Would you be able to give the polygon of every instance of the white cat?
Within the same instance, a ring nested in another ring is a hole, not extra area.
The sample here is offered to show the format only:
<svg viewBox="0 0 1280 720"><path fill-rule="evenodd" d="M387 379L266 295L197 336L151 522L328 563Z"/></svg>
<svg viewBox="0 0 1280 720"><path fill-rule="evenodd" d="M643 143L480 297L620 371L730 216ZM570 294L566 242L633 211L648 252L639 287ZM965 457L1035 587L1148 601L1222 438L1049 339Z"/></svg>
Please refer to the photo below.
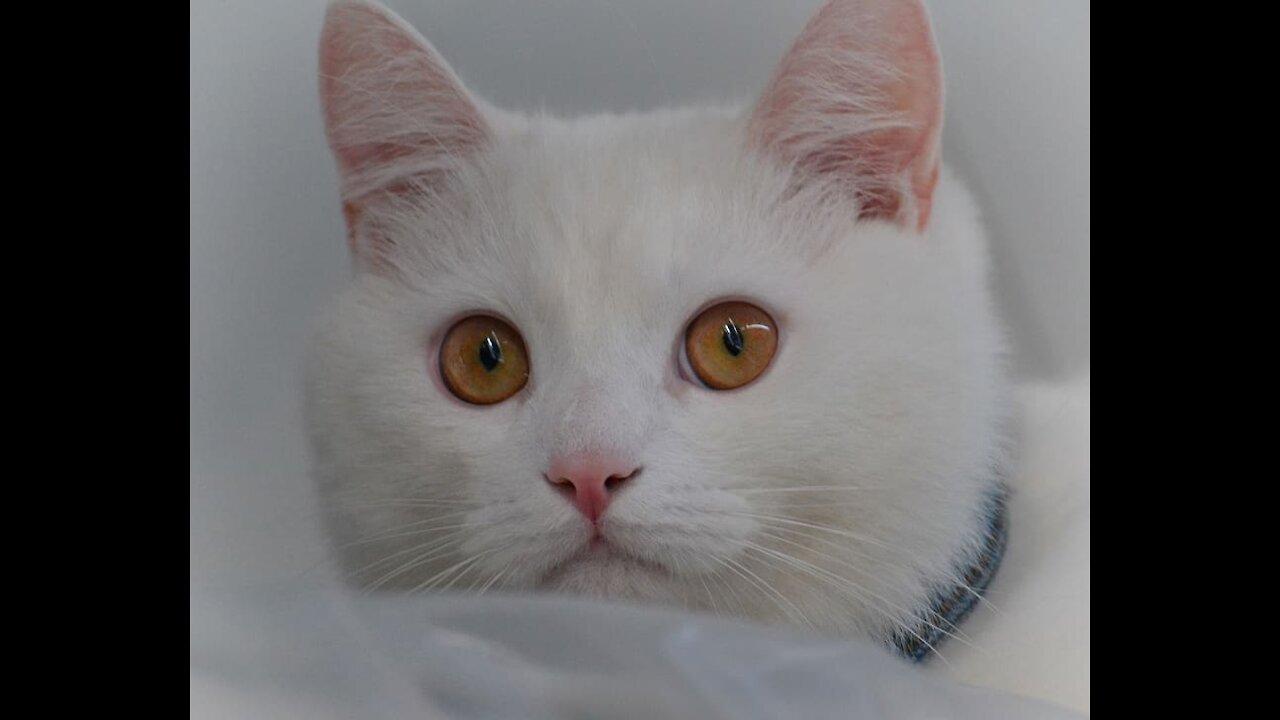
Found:
<svg viewBox="0 0 1280 720"><path fill-rule="evenodd" d="M1002 460L1006 397L1001 339L986 285L985 242L973 201L940 162L942 71L926 13L919 0L830 0L810 21L753 105L567 119L502 112L471 95L427 41L394 14L371 2L342 0L330 5L321 43L322 94L329 139L338 164L356 274L317 335L310 371L309 408L319 481L339 557L356 586L385 589L546 589L670 604L875 638L919 659L963 615L997 566L1003 541Z"/></svg>

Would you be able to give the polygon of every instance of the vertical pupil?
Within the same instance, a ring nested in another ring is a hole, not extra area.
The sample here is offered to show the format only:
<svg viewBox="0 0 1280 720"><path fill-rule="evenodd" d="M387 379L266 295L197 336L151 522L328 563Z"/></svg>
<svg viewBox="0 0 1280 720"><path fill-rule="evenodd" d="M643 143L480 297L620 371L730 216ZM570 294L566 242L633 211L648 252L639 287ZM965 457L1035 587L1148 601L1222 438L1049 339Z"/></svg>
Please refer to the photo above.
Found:
<svg viewBox="0 0 1280 720"><path fill-rule="evenodd" d="M501 346L495 334L491 332L490 335L486 336L481 342L479 352L479 358L486 371L492 372L503 360Z"/></svg>
<svg viewBox="0 0 1280 720"><path fill-rule="evenodd" d="M744 345L744 340L736 324L730 319L729 323L724 326L723 333L723 341L726 348L730 354L736 357L741 353Z"/></svg>

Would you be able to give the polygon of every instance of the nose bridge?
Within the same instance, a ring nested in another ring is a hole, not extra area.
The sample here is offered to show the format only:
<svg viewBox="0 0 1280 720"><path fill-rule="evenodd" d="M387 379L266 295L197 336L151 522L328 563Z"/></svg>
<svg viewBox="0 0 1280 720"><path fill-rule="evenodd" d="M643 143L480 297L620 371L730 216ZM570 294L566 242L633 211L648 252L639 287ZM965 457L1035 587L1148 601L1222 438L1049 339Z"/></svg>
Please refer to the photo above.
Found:
<svg viewBox="0 0 1280 720"><path fill-rule="evenodd" d="M555 364L546 370L547 383L540 395L542 437L550 458L605 454L622 463L638 458L652 416L655 393L660 387L661 377L655 374L650 340L629 307L619 307L617 296L607 285L596 289L596 281L603 281L600 273L584 273L580 283L561 308L562 323L555 332L556 340L547 361Z"/></svg>
<svg viewBox="0 0 1280 720"><path fill-rule="evenodd" d="M555 403L547 420L549 447L555 457L603 454L626 458L635 455L643 439L648 418L648 408L641 393L633 385L620 378L613 380L597 377L587 377L568 384L564 389L565 396Z"/></svg>

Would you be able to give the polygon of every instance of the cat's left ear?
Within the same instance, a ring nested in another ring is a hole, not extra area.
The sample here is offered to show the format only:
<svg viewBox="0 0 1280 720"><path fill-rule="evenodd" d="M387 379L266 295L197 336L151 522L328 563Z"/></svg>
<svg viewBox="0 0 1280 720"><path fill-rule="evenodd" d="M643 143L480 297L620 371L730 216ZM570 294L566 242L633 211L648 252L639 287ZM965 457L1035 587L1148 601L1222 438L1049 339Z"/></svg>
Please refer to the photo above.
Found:
<svg viewBox="0 0 1280 720"><path fill-rule="evenodd" d="M940 62L925 8L920 0L829 0L808 23L780 64L749 119L748 131L751 144L796 171L798 180L836 181L838 188L857 197L859 217L883 219L922 231L927 225L939 167L943 100Z"/></svg>
<svg viewBox="0 0 1280 720"><path fill-rule="evenodd" d="M373 249L358 247L356 223L369 206L393 197L410 181L429 183L440 179L491 141L491 129L462 83L429 42L400 17L371 0L334 0L328 7L320 44L321 97L328 139L341 175L343 204L355 254L360 255Z"/></svg>

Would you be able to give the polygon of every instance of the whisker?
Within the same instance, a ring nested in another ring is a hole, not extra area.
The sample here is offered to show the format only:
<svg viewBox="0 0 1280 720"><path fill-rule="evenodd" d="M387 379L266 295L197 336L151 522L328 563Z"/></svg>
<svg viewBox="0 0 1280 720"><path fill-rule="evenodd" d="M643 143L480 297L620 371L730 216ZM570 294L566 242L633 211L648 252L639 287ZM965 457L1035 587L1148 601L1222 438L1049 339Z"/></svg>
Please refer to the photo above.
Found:
<svg viewBox="0 0 1280 720"><path fill-rule="evenodd" d="M814 628L813 624L801 610L784 595L745 566L730 558L715 558L720 561L728 564L729 568L734 571L757 587L763 589L767 594L771 595L787 607L778 606L785 612L787 608L794 612L795 617L799 618L807 627ZM753 581L746 576L755 579Z"/></svg>
<svg viewBox="0 0 1280 720"><path fill-rule="evenodd" d="M954 625L950 631L913 611L889 600L870 589L857 584L851 578L845 578L786 553L781 553L797 562L825 573L842 582L850 584L851 589L855 587L862 592L907 616L913 617L922 623L980 652L985 652L982 648L970 642L966 634ZM818 557L835 562L859 573L868 574L867 570L852 564L838 557L821 552L778 536L768 535L775 539L815 553ZM754 546L767 552L771 551L748 541L748 546ZM912 632L909 628L905 628L908 632ZM925 641L917 636L918 640Z"/></svg>
<svg viewBox="0 0 1280 720"><path fill-rule="evenodd" d="M859 591L864 590L848 579L829 573L822 569L783 553L776 553L753 543L748 543L747 549L765 553L780 560L810 576L823 581L829 586L838 591L851 593L862 599ZM914 637L936 654L945 664L950 664L941 653L911 628L902 624L891 614L878 607L873 603L868 602L868 606L878 611L896 627L903 629ZM939 628L935 628L942 632L947 632Z"/></svg>
<svg viewBox="0 0 1280 720"><path fill-rule="evenodd" d="M865 568L850 563L839 557L822 552L812 547L807 546L780 535L770 532L766 529L761 529L759 534L803 549L814 554L818 557L834 562L864 575L871 575L870 571ZM867 561L883 567L894 567L883 560L869 556L856 548L835 543L827 539L785 528L771 528L778 531L794 534L806 539L823 544L841 551L851 551ZM862 588L867 592L887 603L905 614L915 615L910 611L882 598L868 589ZM956 638L965 637L963 633L956 628ZM933 626L941 632L948 632L941 627Z"/></svg>
<svg viewBox="0 0 1280 720"><path fill-rule="evenodd" d="M721 587L725 589L732 598L734 603L737 608L737 614L742 615L751 615L747 604L742 595L729 578L718 573L712 577Z"/></svg>
<svg viewBox="0 0 1280 720"><path fill-rule="evenodd" d="M468 515L474 511L469 509L439 513L434 513L427 516L418 515L419 519L406 523L389 527L381 528L385 531L390 532L420 525L426 523L438 521Z"/></svg>
<svg viewBox="0 0 1280 720"><path fill-rule="evenodd" d="M764 592L762 588L740 571L721 558L710 556L714 561L718 562L726 568L745 581L757 590ZM765 596L776 606L785 613L786 609L781 606L774 598L770 597L765 592ZM726 584L726 587L731 587L731 585ZM744 606L740 605L740 611Z"/></svg>
<svg viewBox="0 0 1280 720"><path fill-rule="evenodd" d="M359 539L339 546L341 549L399 537L404 537L446 530L452 530L487 526L489 523L475 522L440 526L432 526L410 531L380 534Z"/></svg>
<svg viewBox="0 0 1280 720"><path fill-rule="evenodd" d="M508 562L505 566L477 591L478 594L483 594L512 568L518 560L519 557Z"/></svg>
<svg viewBox="0 0 1280 720"><path fill-rule="evenodd" d="M348 577L357 577L391 561L395 558L407 554L422 551L428 551L434 547L449 540L457 537L457 533L451 533L444 538L438 538L397 551L385 556L378 560L372 562L357 570L348 573Z"/></svg>
<svg viewBox="0 0 1280 720"><path fill-rule="evenodd" d="M760 520L764 520L807 528L852 539L872 545L888 549L892 549L889 545L864 535L851 531L834 528L778 516L753 513L731 513L732 515Z"/></svg>
<svg viewBox="0 0 1280 720"><path fill-rule="evenodd" d="M462 568L462 574L465 574L466 569L483 558L495 552L506 549L509 545L480 552L444 570L410 590L408 594L416 594L424 590L430 589L436 584L454 572Z"/></svg>
<svg viewBox="0 0 1280 720"><path fill-rule="evenodd" d="M861 491L879 489L883 486L801 486L799 487L773 488L735 488L730 491L739 494L761 494L784 493L817 492Z"/></svg>
<svg viewBox="0 0 1280 720"><path fill-rule="evenodd" d="M365 594L372 592L392 579L426 563L449 553L453 547L460 543L461 539L455 539L426 551L413 559L401 565L364 587Z"/></svg>
<svg viewBox="0 0 1280 720"><path fill-rule="evenodd" d="M858 501L838 502L840 501L828 502L792 503L769 504L768 508L772 510L784 510L793 509L816 508L851 507L865 507L867 503L862 500Z"/></svg>
<svg viewBox="0 0 1280 720"><path fill-rule="evenodd" d="M472 501L433 497L393 497L380 496L372 498L362 498L356 497L340 498L327 502L321 502L322 506L368 505L389 504L408 504L412 505L425 504L444 506L445 505L465 507L482 507L482 503Z"/></svg>
<svg viewBox="0 0 1280 720"><path fill-rule="evenodd" d="M784 533L822 544L840 551L846 551L856 555L869 563L888 568L894 567L883 559L874 557L861 548L854 546L835 542L828 538L805 532L794 528L772 525L762 523L758 530L761 534L804 547L775 533Z"/></svg>
<svg viewBox="0 0 1280 720"><path fill-rule="evenodd" d="M730 614L740 616L744 616L749 615L736 590L722 575L720 570L709 573L698 573L698 577L703 580L705 584L708 580L716 585L721 591L721 597L727 604L732 598L733 604L736 608L736 612L730 610ZM709 587L708 592L714 596Z"/></svg>
<svg viewBox="0 0 1280 720"><path fill-rule="evenodd" d="M460 580L469 572L473 570L478 566L475 562L461 571L439 590L441 592L449 590L456 582Z"/></svg>

